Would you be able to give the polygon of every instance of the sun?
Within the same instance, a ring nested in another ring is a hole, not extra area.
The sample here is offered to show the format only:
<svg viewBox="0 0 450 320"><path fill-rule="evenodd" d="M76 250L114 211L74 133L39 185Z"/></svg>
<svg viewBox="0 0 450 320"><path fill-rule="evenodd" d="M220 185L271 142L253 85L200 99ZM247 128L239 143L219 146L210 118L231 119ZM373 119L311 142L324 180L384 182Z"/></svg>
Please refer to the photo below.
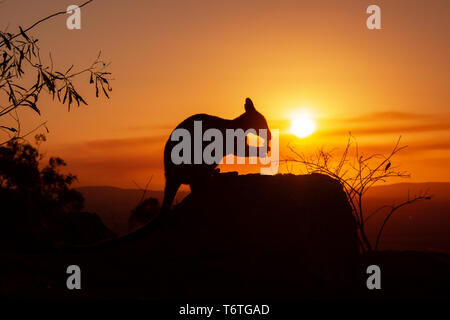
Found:
<svg viewBox="0 0 450 320"><path fill-rule="evenodd" d="M306 111L303 111L293 116L292 117L291 122L290 133L300 138L308 137L309 136L315 132L316 128L316 123L310 114Z"/></svg>

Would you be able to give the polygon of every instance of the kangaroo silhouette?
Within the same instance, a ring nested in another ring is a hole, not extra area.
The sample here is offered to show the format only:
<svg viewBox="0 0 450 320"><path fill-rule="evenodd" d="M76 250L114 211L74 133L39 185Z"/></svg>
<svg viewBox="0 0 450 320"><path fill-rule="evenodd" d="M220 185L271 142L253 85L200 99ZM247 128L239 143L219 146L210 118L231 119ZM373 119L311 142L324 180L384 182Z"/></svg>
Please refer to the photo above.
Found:
<svg viewBox="0 0 450 320"><path fill-rule="evenodd" d="M171 207L177 192L181 184L189 184L192 192L205 183L205 180L216 172L217 163L209 164L203 163L195 165L193 161L189 164L184 163L178 164L174 164L171 158L172 148L180 142L174 141L169 137L164 150L164 165L166 182L164 192L164 197L161 209L162 213L169 211ZM187 129L192 137L194 136L194 121L202 121L202 131L210 129L217 129L222 133L222 137L226 137L226 129L242 129L245 131L251 129L258 130L267 129L267 150L271 149L268 144L271 139L271 134L265 117L255 109L253 102L250 98L246 98L245 105L245 112L237 118L229 120L206 114L197 114L189 117L179 124L174 130L179 129ZM230 154L238 155L237 143L234 143L234 149L230 151L226 147L224 142L223 156ZM251 146L245 140L245 156L249 156ZM194 150L192 145L191 152L191 157L194 158ZM202 144L202 152L206 145Z"/></svg>
<svg viewBox="0 0 450 320"><path fill-rule="evenodd" d="M124 244L130 241L135 241L144 237L154 228L159 224L151 222L158 217L170 210L176 194L181 184L190 184L191 191L207 183L207 178L212 176L217 170L217 163L209 164L204 163L200 164L194 164L193 160L190 164L183 164L177 165L172 162L171 155L173 147L179 142L170 140L170 136L164 148L164 163L166 182L165 186L163 203L158 214L154 214L154 219L150 219L144 226L133 232L118 238L105 240L89 245L63 247L67 250L79 251L96 250L110 246ZM177 129L187 129L192 137L194 134L194 121L202 121L202 129L205 131L209 129L218 129L225 138L227 129L241 129L245 131L253 128L255 131L263 129L267 130L266 143L268 152L270 149L269 143L272 136L264 116L256 110L251 99L246 98L245 105L245 112L237 118L229 120L218 117L205 114L197 114L188 118L178 125L173 131ZM223 156L231 154L242 156L242 154L238 154L238 143L234 143L234 149L230 153L224 145ZM256 148L257 152L259 147L251 147L245 140L245 156L249 156L251 148ZM191 152L192 158L194 149L192 145ZM207 144L202 144L202 151Z"/></svg>

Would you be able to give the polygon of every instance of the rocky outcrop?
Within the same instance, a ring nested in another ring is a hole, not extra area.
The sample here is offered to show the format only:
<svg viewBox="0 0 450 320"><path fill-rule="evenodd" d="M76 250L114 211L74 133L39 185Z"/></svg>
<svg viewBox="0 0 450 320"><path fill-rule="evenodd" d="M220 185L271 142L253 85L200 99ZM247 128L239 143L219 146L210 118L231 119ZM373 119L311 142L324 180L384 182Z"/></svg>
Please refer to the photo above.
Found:
<svg viewBox="0 0 450 320"><path fill-rule="evenodd" d="M227 267L237 274L246 274L250 277L254 277L254 287L267 286L293 292L302 292L306 295L312 290L317 290L346 287L352 282L358 256L356 227L351 210L341 186L338 182L326 176L316 174L303 176L289 175L264 176L260 175L236 175L224 174L216 177L208 187L190 195L178 206L173 210L172 231L165 234L165 242L174 244L169 250L178 256L218 257L223 272L227 274ZM172 242L171 236L179 241Z"/></svg>
<svg viewBox="0 0 450 320"><path fill-rule="evenodd" d="M130 237L109 246L107 250L111 259L110 265L114 264L113 260L122 255L126 255L130 266L135 268L135 275L139 274L135 266L147 276L152 288L140 294L153 296L184 297L222 296L229 297L283 297L308 296L332 292L350 287L357 273L358 253L356 228L350 207L340 184L327 176L315 174L302 176L294 175L278 175L274 176L219 174L213 178L207 186L189 195L166 216L162 216ZM144 278L136 276L136 284L145 282ZM121 275L127 271L118 271Z"/></svg>

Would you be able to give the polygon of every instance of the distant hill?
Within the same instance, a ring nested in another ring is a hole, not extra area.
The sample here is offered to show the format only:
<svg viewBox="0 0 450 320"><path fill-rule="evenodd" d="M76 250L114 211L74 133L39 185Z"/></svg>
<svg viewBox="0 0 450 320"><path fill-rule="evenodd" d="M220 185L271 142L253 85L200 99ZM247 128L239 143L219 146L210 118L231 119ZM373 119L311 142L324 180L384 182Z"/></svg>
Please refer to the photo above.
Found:
<svg viewBox="0 0 450 320"><path fill-rule="evenodd" d="M370 189L369 190L367 195L371 198L403 198L407 197L409 191L411 196L419 193L425 191L429 191L433 196L434 200L445 201L450 201L450 182L426 182L424 183L399 183L387 185L376 186Z"/></svg>
<svg viewBox="0 0 450 320"><path fill-rule="evenodd" d="M376 209L383 205L391 205L394 203L399 203L408 199L408 194L411 197L422 192L427 192L432 195L432 200L415 203L400 209L393 215L384 229L381 244L381 249L405 250L426 250L441 251L450 253L450 239L449 235L450 227L450 183L446 182L428 182L426 183L401 183L383 186L374 187L367 192L365 206L366 212L371 213ZM366 230L370 238L374 240L381 224L388 212L387 210L382 210L368 222Z"/></svg>
<svg viewBox="0 0 450 320"><path fill-rule="evenodd" d="M366 195L365 209L368 214L383 205L387 205L407 199L408 191L411 196L422 191L429 191L433 196L432 200L414 204L400 209L391 219L384 229L381 245L381 249L418 250L429 250L442 251L450 253L450 238L448 234L450 227L450 182L429 182L425 183L402 183L372 187ZM128 232L128 219L131 211L142 197L143 190L135 189L125 189L103 186L94 186L77 188L85 197L86 211L97 213L102 219L107 227L120 236ZM367 232L372 240L376 239L376 234L387 212L383 210L367 223ZM164 191L147 191L146 197L150 196L162 201ZM176 201L180 202L189 192L179 190Z"/></svg>

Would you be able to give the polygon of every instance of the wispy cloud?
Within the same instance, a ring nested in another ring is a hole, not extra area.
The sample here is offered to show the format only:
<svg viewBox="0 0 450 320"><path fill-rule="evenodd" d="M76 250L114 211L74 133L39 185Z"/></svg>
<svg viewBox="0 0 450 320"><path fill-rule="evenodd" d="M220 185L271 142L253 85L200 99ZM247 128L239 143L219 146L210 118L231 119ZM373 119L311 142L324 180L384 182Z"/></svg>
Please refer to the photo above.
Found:
<svg viewBox="0 0 450 320"><path fill-rule="evenodd" d="M339 119L339 121L354 123L368 122L389 121L402 121L423 120L435 120L440 119L443 117L434 114L414 113L405 112L389 111L385 111L383 112L378 112L354 117Z"/></svg>
<svg viewBox="0 0 450 320"><path fill-rule="evenodd" d="M124 148L122 147L132 148L152 145L165 143L166 136L160 135L153 135L151 136L136 137L128 138L114 139L110 139L94 140L83 143L86 147L98 149L103 149Z"/></svg>
<svg viewBox="0 0 450 320"><path fill-rule="evenodd" d="M433 122L435 123L415 124L398 124L396 125L392 124L375 126L377 125L363 126L348 126L345 128L339 128L328 130L326 128L318 132L318 134L331 136L336 135L345 135L351 132L356 135L375 135L388 134L399 135L410 133L422 133L427 132L446 131L450 131L450 122Z"/></svg>
<svg viewBox="0 0 450 320"><path fill-rule="evenodd" d="M420 133L444 131L450 131L450 117L445 115L426 114L401 112L380 112L348 118L331 118L322 119L322 127L318 130L318 135L329 136L347 135L349 131L358 136L367 135L381 135L385 134L400 135L411 133Z"/></svg>

